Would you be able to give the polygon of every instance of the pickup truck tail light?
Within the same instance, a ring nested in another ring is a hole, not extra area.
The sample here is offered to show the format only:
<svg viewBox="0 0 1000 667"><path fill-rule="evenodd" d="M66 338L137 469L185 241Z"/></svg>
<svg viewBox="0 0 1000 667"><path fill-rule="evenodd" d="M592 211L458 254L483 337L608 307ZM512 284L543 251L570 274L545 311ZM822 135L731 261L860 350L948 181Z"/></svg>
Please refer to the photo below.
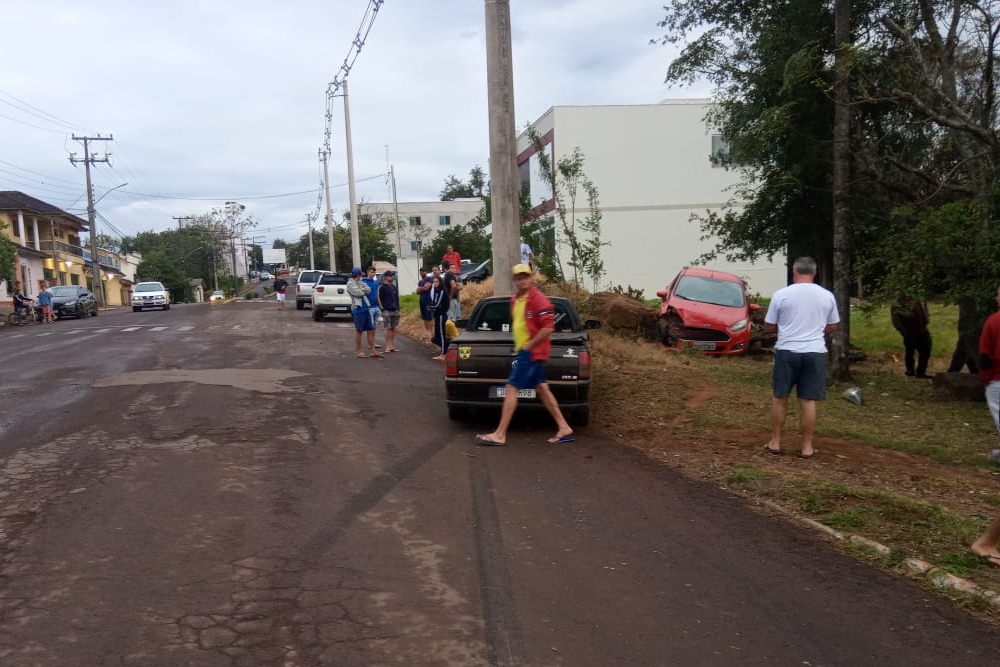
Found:
<svg viewBox="0 0 1000 667"><path fill-rule="evenodd" d="M322 286L318 286L318 285L314 287L314 291L317 292L322 293L324 292L324 288Z"/></svg>
<svg viewBox="0 0 1000 667"><path fill-rule="evenodd" d="M458 374L458 353L457 349L453 348L447 351L445 357L445 374L449 377L456 377Z"/></svg>
<svg viewBox="0 0 1000 667"><path fill-rule="evenodd" d="M299 293L301 290L301 285L297 284L296 285L296 293Z"/></svg>
<svg viewBox="0 0 1000 667"><path fill-rule="evenodd" d="M590 379L592 369L590 352L582 351L578 353L579 359L579 379Z"/></svg>

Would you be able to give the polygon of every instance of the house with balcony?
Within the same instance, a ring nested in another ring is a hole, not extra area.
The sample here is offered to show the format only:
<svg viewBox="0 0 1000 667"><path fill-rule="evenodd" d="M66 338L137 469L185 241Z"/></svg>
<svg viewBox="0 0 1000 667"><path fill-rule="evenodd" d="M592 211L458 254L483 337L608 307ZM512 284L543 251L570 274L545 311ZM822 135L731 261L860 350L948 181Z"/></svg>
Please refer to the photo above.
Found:
<svg viewBox="0 0 1000 667"><path fill-rule="evenodd" d="M15 264L15 281L20 282L27 296L35 298L43 281L64 285L90 285L92 272L92 253L85 238L80 235L89 232L88 222L53 205L19 191L0 191L0 233L15 245L17 252ZM123 260L117 253L100 248L98 261L101 269L103 290L102 304L121 305L129 302L129 291L134 281L134 270L130 277L123 270ZM0 302L11 302L14 287L0 280Z"/></svg>

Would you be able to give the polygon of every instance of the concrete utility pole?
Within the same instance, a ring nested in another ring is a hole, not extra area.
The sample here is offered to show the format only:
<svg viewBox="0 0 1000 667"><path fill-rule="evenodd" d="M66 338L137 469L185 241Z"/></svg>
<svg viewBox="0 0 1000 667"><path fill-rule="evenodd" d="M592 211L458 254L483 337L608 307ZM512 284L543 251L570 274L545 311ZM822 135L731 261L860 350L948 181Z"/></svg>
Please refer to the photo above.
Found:
<svg viewBox="0 0 1000 667"><path fill-rule="evenodd" d="M321 149L320 153L323 164L324 172L324 178L326 197L326 223L328 238L328 245L330 268L331 271L336 271L333 218L328 167L328 160L329 154Z"/></svg>
<svg viewBox="0 0 1000 667"><path fill-rule="evenodd" d="M397 264L401 262L402 250L400 228L401 223L399 217L396 184L393 165L390 165L389 168L391 195L394 211L394 225L396 233L397 247Z"/></svg>
<svg viewBox="0 0 1000 667"><path fill-rule="evenodd" d="M109 163L108 153L102 158L91 157L89 149L89 141L112 141L114 136L103 137L99 135L95 137L79 137L73 134L71 139L83 142L85 156L81 161L73 153L69 159L74 166L77 162L83 162L85 166L88 207L88 220L91 239L92 267L92 289L99 307L106 304L106 300L103 287L99 258L96 225L96 215L90 169L92 163L102 162Z"/></svg>
<svg viewBox="0 0 1000 667"><path fill-rule="evenodd" d="M346 78L343 83L343 91L345 118L346 145L349 193L351 234L352 242L352 256L353 266L361 267L361 260L359 230L359 217L356 204L355 184L353 158L348 92L348 83Z"/></svg>
<svg viewBox="0 0 1000 667"><path fill-rule="evenodd" d="M313 231L312 225L313 219L313 214L307 214L309 248L310 270L315 270L315 265L314 244L312 235Z"/></svg>
<svg viewBox="0 0 1000 667"><path fill-rule="evenodd" d="M485 0L488 102L490 149L492 241L495 295L508 295L514 292L512 269L519 255L519 174L517 168L512 55L509 0Z"/></svg>

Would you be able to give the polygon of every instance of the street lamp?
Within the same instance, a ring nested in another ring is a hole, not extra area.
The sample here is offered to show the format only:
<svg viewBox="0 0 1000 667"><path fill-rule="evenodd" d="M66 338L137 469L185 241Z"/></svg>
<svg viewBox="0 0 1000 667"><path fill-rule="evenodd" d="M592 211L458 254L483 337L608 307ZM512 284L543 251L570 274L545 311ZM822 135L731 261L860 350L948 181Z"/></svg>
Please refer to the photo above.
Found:
<svg viewBox="0 0 1000 667"><path fill-rule="evenodd" d="M112 191L128 185L127 182L109 189L90 205L90 209L94 211L95 215L92 218L90 226L92 261L93 291L98 300L98 306L107 305L105 290L101 274L96 228L96 204L100 201ZM53 238L53 245L55 241Z"/></svg>

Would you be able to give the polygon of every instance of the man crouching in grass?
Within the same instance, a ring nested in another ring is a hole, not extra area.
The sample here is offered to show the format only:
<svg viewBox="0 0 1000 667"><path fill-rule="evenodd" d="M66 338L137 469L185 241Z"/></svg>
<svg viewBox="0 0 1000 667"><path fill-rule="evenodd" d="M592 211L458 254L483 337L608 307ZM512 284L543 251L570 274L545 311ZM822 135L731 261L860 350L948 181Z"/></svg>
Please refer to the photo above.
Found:
<svg viewBox="0 0 1000 667"><path fill-rule="evenodd" d="M511 316L516 354L506 386L499 425L492 433L476 435L477 443L485 445L506 445L507 430L518 404L518 389L535 389L539 398L557 424L557 433L546 441L553 444L574 441L573 432L559 408L558 404L547 383L544 365L551 353L551 334L555 331L554 307L550 300L532 283L532 269L526 263L513 266L516 293L511 300Z"/></svg>

